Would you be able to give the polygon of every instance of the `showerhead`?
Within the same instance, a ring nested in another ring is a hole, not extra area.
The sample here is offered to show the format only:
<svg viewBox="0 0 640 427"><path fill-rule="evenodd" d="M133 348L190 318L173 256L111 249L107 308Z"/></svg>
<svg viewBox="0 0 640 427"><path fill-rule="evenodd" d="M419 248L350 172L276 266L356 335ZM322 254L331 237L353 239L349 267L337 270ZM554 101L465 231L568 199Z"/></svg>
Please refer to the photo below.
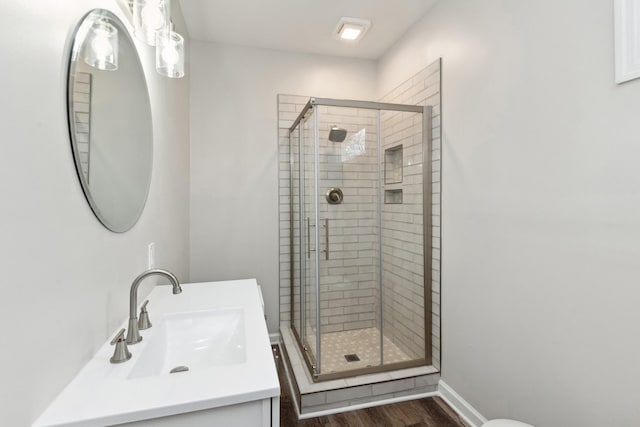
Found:
<svg viewBox="0 0 640 427"><path fill-rule="evenodd" d="M347 134L347 130L342 128L340 128L334 125L331 128L328 139L332 142L343 142L345 139Z"/></svg>

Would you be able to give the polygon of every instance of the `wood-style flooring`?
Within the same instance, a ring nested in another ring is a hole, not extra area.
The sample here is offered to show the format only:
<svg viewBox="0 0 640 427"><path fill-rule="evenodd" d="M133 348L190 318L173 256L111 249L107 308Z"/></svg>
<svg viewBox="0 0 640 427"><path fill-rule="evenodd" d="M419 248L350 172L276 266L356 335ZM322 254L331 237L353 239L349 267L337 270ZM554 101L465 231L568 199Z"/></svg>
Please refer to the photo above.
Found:
<svg viewBox="0 0 640 427"><path fill-rule="evenodd" d="M373 426L388 427L467 427L454 411L441 399L437 397L427 398L380 406L302 420L297 420L294 405L287 381L282 358L278 346L273 346L277 355L277 366L281 386L280 405L280 419L282 427L369 427Z"/></svg>

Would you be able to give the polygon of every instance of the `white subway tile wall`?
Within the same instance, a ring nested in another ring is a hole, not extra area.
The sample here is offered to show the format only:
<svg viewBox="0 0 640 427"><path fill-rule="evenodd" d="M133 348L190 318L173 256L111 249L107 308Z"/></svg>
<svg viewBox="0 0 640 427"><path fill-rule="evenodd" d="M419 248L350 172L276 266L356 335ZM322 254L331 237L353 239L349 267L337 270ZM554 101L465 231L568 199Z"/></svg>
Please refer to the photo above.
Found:
<svg viewBox="0 0 640 427"><path fill-rule="evenodd" d="M417 358L424 353L424 279L422 169L422 149L421 116L411 113L383 112L381 119L382 139L382 150L402 146L402 183L384 183L384 190L402 190L403 203L399 204L382 204L383 264L383 307L384 335L404 351ZM440 369L440 273L440 157L441 63L439 59L394 89L380 100L384 102L428 106L432 106L432 175L431 179L432 201L431 277L432 307L432 365Z"/></svg>
<svg viewBox="0 0 640 427"><path fill-rule="evenodd" d="M383 185L383 190L402 190L402 203L386 204L378 199L377 111L371 110L321 106L316 108L319 120L320 167L319 192L322 196L331 187L341 187L345 201L337 206L319 202L320 218L320 272L322 279L320 291L320 312L321 332L328 333L378 327L380 313L378 287L378 272L382 270L384 336L413 359L424 355L424 292L422 170L422 123L420 114L383 111L381 115L382 167L385 175L385 149L402 146L401 182L389 178ZM432 358L434 367L440 367L439 317L440 289L440 61L437 61L383 97L384 102L432 106L433 137L432 164ZM279 118L280 252L280 321L291 322L290 201L290 155L298 156L296 148L290 153L289 128L309 99L308 96L278 95ZM305 213L300 224L297 194L299 182L294 177L294 253L305 258L308 273L315 262L315 248L312 242L310 253L299 254L299 232L309 234L314 242L313 193L312 179L305 186ZM310 342L315 340L315 278L307 277L305 333ZM332 142L327 139L332 125L347 129L345 142ZM302 154L308 170L313 171L313 149ZM377 205L383 203L380 236L378 230ZM304 146L313 147L313 135L306 131ZM298 315L300 295L296 286L293 301ZM294 264L294 280L299 283L299 258ZM327 224L328 219L329 260L325 259ZM301 318L293 320L297 330L301 331ZM364 129L364 139L358 139L359 133ZM377 263L382 258L382 269ZM382 257L378 252L381 245Z"/></svg>

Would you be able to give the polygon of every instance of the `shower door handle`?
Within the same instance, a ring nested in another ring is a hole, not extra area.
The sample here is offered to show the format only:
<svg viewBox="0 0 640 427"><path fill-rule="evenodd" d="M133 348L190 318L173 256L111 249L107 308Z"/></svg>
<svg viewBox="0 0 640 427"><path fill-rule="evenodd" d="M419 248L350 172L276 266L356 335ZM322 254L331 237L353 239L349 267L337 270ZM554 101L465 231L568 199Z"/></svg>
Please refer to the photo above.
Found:
<svg viewBox="0 0 640 427"><path fill-rule="evenodd" d="M326 249L322 251L325 253L325 259L329 261L329 219L325 219L325 223L322 228L325 228L325 241ZM310 246L311 232L311 228L312 226L309 218L306 219L307 227L307 258L310 259L312 250Z"/></svg>
<svg viewBox="0 0 640 427"><path fill-rule="evenodd" d="M311 252L315 251L311 248L310 244L311 240L311 227L315 227L315 225L311 225L310 220L309 218L306 218L307 227L307 246L307 257L309 260L311 256Z"/></svg>
<svg viewBox="0 0 640 427"><path fill-rule="evenodd" d="M325 217L325 222L324 226L325 230L325 251L324 249L325 255L325 259L329 261L329 245L330 241L329 232L329 219Z"/></svg>

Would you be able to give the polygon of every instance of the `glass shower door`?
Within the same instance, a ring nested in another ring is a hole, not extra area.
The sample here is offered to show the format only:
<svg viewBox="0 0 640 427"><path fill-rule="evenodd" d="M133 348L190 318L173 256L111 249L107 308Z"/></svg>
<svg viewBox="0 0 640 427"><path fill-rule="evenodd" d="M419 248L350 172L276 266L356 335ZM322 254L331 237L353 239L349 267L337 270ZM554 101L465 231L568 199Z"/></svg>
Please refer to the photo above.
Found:
<svg viewBox="0 0 640 427"><path fill-rule="evenodd" d="M321 353L320 374L325 375L337 374L341 372L376 367L381 364L380 307L379 300L379 191L378 114L376 110L342 107L318 107L318 189L317 202L320 293Z"/></svg>
<svg viewBox="0 0 640 427"><path fill-rule="evenodd" d="M352 101L327 100L319 104L313 98L290 131L291 175L291 198L292 326L314 379L320 381L393 369L430 364L431 331L431 251L430 138L430 108L424 120L422 107ZM381 107L398 107L387 110Z"/></svg>

